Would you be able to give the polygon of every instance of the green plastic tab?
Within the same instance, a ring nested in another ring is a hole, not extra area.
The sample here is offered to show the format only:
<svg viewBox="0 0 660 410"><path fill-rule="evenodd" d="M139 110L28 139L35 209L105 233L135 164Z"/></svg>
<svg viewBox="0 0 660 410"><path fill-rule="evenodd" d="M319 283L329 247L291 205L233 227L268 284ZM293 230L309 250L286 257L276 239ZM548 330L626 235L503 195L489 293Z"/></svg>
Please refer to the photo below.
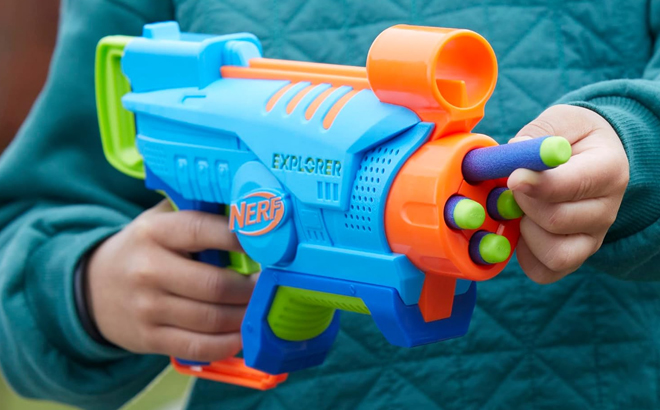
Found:
<svg viewBox="0 0 660 410"><path fill-rule="evenodd" d="M497 210L500 216L505 219L510 220L516 219L521 217L524 213L515 200L514 196L511 190L506 190L502 192L497 200Z"/></svg>
<svg viewBox="0 0 660 410"><path fill-rule="evenodd" d="M459 201L456 205L453 212L454 223L462 229L477 229L482 226L485 221L486 215L484 207L476 201L467 198Z"/></svg>
<svg viewBox="0 0 660 410"><path fill-rule="evenodd" d="M479 253L484 261L490 264L494 264L504 262L511 254L511 247L510 243L506 237L492 233L484 236L481 240L479 246Z"/></svg>
<svg viewBox="0 0 660 410"><path fill-rule="evenodd" d="M238 252L229 252L230 264L228 267L241 274L245 275L249 275L260 272L261 269L259 264L253 260L246 254Z"/></svg>
<svg viewBox="0 0 660 410"><path fill-rule="evenodd" d="M541 144L540 153L541 159L546 166L553 168L566 163L570 158L572 154L572 149L569 141L562 137L554 136L546 138Z"/></svg>
<svg viewBox="0 0 660 410"><path fill-rule="evenodd" d="M302 341L311 339L323 333L329 326L337 309L364 314L370 314L369 310L360 298L282 286L278 288L269 312L267 319L272 331L278 338L289 341Z"/></svg>
<svg viewBox="0 0 660 410"><path fill-rule="evenodd" d="M135 37L123 36L111 36L103 38L97 46L95 74L97 109L103 149L107 160L120 171L132 177L144 179L145 175L143 160L137 149L135 142L136 129L134 115L123 107L120 99L132 90L128 80L121 71L121 60L126 46Z"/></svg>

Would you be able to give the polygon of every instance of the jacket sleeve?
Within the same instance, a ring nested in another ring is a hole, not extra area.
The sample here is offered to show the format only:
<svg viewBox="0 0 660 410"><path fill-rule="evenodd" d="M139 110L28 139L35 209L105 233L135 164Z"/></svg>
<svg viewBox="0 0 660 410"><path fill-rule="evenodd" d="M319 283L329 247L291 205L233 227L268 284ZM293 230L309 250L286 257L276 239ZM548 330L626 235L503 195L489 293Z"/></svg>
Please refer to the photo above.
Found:
<svg viewBox="0 0 660 410"><path fill-rule="evenodd" d="M83 329L75 310L73 275L80 257L97 243L117 231L145 208L158 201L155 195L146 193L142 183L123 176L109 166L103 156L97 124L94 91L94 61L96 44L101 37L112 34L138 35L145 22L172 19L172 3L162 0L65 0L62 5L58 39L48 81L17 137L0 159L0 367L5 378L19 394L33 398L51 400L91 409L116 409L143 389L167 364L166 357L131 354L120 349L96 343Z"/></svg>
<svg viewBox="0 0 660 410"><path fill-rule="evenodd" d="M655 45L642 78L610 81L593 84L567 94L557 103L570 104L591 109L609 121L621 139L630 164L630 181L615 223L610 229L600 250L587 261L588 265L622 279L631 280L660 280L660 99L660 11L660 1L654 0L649 3L649 22Z"/></svg>

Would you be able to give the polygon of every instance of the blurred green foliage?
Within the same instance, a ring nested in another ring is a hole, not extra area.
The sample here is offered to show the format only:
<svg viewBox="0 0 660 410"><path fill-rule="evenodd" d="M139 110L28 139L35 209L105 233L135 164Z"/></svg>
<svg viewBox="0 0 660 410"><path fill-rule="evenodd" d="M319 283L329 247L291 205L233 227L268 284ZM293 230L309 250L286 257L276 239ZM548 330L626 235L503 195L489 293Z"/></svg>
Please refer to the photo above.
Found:
<svg viewBox="0 0 660 410"><path fill-rule="evenodd" d="M141 395L122 409L125 410L177 410L182 408L191 378L181 375L169 368L166 372ZM0 409L5 410L74 410L74 408L47 402L32 400L25 400L14 394L4 381L0 379Z"/></svg>

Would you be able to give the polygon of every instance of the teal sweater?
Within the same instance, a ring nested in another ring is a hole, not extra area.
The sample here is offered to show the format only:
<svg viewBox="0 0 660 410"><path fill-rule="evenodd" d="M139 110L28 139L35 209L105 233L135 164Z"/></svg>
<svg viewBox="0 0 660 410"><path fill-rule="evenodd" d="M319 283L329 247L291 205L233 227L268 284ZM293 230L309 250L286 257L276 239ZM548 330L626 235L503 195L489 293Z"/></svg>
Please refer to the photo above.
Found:
<svg viewBox="0 0 660 410"><path fill-rule="evenodd" d="M660 0L641 1L595 0L568 1L552 0L176 0L173 4L165 0L64 0L57 47L48 83L17 138L0 161L0 363L4 376L20 394L96 409L114 409L138 393L168 364L166 357L138 355L96 344L83 330L75 313L72 274L81 255L159 199L141 185L111 168L103 158L95 112L93 80L94 48L101 36L123 33L136 36L144 23L177 18L184 30L213 33L252 31L262 39L268 57L362 65L371 42L384 27L400 23L470 28L482 34L493 44L500 63L499 83L478 130L504 142L545 108L558 100L591 108L609 120L623 141L631 166L631 178L621 211L601 250L578 271L554 285L538 286L526 278L514 260L500 276L479 286L478 305L467 337L408 350L390 346L367 317L344 314L342 330L325 365L294 374L281 387L264 393L210 382L198 382L190 399L189 408L268 408L319 409L323 408L524 409L660 409L660 193L660 18Z"/></svg>

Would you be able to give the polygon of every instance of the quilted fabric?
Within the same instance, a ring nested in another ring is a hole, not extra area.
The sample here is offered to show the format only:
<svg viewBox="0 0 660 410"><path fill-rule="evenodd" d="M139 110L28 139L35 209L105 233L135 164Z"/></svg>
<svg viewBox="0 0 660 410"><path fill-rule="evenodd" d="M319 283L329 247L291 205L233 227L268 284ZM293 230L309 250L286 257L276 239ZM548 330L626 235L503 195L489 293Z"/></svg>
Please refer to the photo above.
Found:
<svg viewBox="0 0 660 410"><path fill-rule="evenodd" d="M376 34L392 24L406 23L470 28L484 35L494 47L500 63L499 84L477 129L503 142L557 99L587 106L604 114L619 131L631 162L631 185L619 217L604 246L582 269L556 284L541 287L526 279L514 260L500 276L479 286L478 303L469 334L461 339L406 350L388 345L367 316L343 314L342 330L325 365L293 375L275 391L261 392L199 381L191 395L189 409L400 409L660 409L660 227L660 214L643 203L657 204L660 145L660 88L654 79L660 72L660 54L654 41L660 26L660 0L561 0L175 0L66 0L50 80L19 136L0 161L0 363L5 378L23 395L69 403L89 409L116 409L143 388L167 365L167 357L142 356L96 344L83 330L74 313L71 278L80 255L159 199L145 190L142 183L116 173L103 159L95 113L93 78L94 47L102 36L113 34L137 35L143 23L176 18L185 30L212 33L252 31L262 39L268 57L361 65ZM630 279L653 279L657 282L635 282Z"/></svg>
<svg viewBox="0 0 660 410"><path fill-rule="evenodd" d="M199 381L190 408L214 408L221 403L228 408L364 408L483 409L544 408L581 409L660 408L660 296L660 285L623 282L587 267L554 285L542 287L529 281L514 263L495 279L479 285L477 307L469 334L461 339L408 350L388 345L368 317L345 313L336 344L324 367L292 375L286 383L271 392L259 393ZM642 77L653 49L647 21L648 3L640 1L621 3L608 1L422 0L351 1L319 0L224 0L177 0L176 16L186 31L222 33L252 31L262 40L268 57L357 65L364 65L370 43L386 27L400 23L469 28L483 34L495 48L500 68L498 85L477 130L504 142L541 111L568 92L599 81Z"/></svg>

